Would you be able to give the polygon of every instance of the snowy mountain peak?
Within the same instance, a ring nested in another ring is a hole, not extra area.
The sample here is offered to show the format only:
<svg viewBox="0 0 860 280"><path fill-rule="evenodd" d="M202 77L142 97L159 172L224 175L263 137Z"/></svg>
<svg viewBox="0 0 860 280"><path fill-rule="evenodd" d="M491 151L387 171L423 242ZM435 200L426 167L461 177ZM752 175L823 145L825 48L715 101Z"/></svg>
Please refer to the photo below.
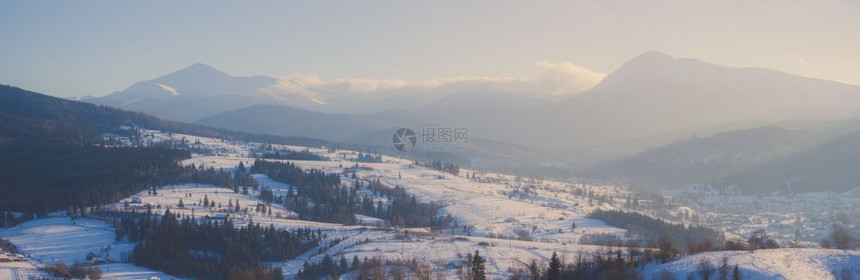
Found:
<svg viewBox="0 0 860 280"><path fill-rule="evenodd" d="M201 62L189 66L154 79L138 82L123 90L112 93L106 96L87 99L88 102L149 113L173 120L192 122L209 115L234 110L256 104L301 105L318 105L314 96L295 88L285 87L282 80L276 78L263 76L232 76Z"/></svg>
<svg viewBox="0 0 860 280"><path fill-rule="evenodd" d="M618 84L626 83L633 80L652 79L651 75L668 69L675 68L676 62L680 60L670 55L656 51L648 51L637 56L626 62L618 69L601 81L594 89L599 89Z"/></svg>
<svg viewBox="0 0 860 280"><path fill-rule="evenodd" d="M648 51L637 56L630 60L628 63L638 62L639 63L652 63L656 62L667 61L675 59L675 57L668 54L657 51Z"/></svg>
<svg viewBox="0 0 860 280"><path fill-rule="evenodd" d="M202 63L196 63L189 66L152 80L153 81L162 84L174 84L178 82L181 83L189 83L193 82L196 83L200 82L204 83L208 81L229 79L234 77L210 66Z"/></svg>

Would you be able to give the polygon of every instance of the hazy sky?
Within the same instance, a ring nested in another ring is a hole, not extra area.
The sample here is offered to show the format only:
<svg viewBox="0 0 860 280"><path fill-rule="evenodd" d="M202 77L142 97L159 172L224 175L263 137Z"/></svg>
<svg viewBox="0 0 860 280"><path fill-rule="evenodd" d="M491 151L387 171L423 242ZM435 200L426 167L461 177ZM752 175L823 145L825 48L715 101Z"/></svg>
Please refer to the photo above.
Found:
<svg viewBox="0 0 860 280"><path fill-rule="evenodd" d="M154 78L199 61L231 74L281 76L296 74L315 75L326 80L341 78L382 78L418 81L425 79L473 76L534 77L541 63L560 65L567 62L602 73L610 73L629 58L651 49L682 57L689 57L730 66L771 68L806 76L860 84L860 0L814 1L810 0L595 1L345 1L341 2L319 1L139 1L2 1L0 10L0 82L58 96L100 95L124 88L137 81Z"/></svg>

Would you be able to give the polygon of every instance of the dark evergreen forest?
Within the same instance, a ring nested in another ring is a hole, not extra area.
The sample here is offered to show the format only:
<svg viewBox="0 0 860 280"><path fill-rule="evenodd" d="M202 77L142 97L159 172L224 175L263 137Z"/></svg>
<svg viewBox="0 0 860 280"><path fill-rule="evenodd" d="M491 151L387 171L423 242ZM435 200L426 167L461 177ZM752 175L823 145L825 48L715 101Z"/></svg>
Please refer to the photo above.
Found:
<svg viewBox="0 0 860 280"><path fill-rule="evenodd" d="M229 219L225 221L193 221L187 217L180 219L168 210L162 215L123 213L116 224L117 239L125 239L138 243L130 257L135 264L163 271L172 275L202 279L282 279L281 269L264 266L264 262L286 261L318 246L323 237L323 232L304 229L290 231L261 226L252 222L248 227L236 227Z"/></svg>

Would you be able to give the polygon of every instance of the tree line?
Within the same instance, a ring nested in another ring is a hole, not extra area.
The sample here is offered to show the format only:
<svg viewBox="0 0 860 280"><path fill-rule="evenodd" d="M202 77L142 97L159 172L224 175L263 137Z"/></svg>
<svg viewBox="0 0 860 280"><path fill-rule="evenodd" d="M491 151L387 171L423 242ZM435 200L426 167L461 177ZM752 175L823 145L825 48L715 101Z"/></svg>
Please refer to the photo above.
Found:
<svg viewBox="0 0 860 280"><path fill-rule="evenodd" d="M277 229L273 226L263 227L250 221L247 227L237 227L228 219L224 221L211 220L195 221L187 217L180 219L168 210L162 215L154 215L148 211L144 214L130 213L122 213L115 224L117 238L137 242L130 259L137 265L163 271L172 275L202 279L282 279L281 268L264 266L264 262L284 261L294 258L313 248L317 247L324 236L322 232L308 229L299 229L292 231Z"/></svg>
<svg viewBox="0 0 860 280"><path fill-rule="evenodd" d="M381 163L382 161L382 156L371 153L369 153L359 152L356 158L357 163L358 162L369 163Z"/></svg>
<svg viewBox="0 0 860 280"><path fill-rule="evenodd" d="M445 217L436 217L441 206L434 203L420 203L413 195L409 195L404 188L397 186L393 188L384 185L377 179L367 182L357 181L352 187L341 185L340 174L328 173L314 169L304 170L290 162L276 162L256 159L252 168L252 172L268 175L272 180L290 185L283 202L286 208L297 213L301 219L348 224L356 224L355 214L361 214L386 220L392 225L402 227L445 227L454 219L449 216ZM261 188L261 198L267 201L277 202L278 198L274 197L269 190ZM381 201L374 202L374 196L386 198L389 203L385 204ZM361 189L369 189L372 196L360 193Z"/></svg>
<svg viewBox="0 0 860 280"><path fill-rule="evenodd" d="M456 164L434 160L432 162L426 163L415 161L416 165L421 166L428 167L436 170L453 174L458 176L460 167Z"/></svg>
<svg viewBox="0 0 860 280"><path fill-rule="evenodd" d="M392 225L400 227L430 227L434 229L440 229L446 227L454 220L450 215L439 217L437 213L442 206L433 202L429 203L422 203L418 202L415 196L407 193L406 189L397 185L393 188L387 186L381 183L378 178L368 182L365 186L372 191L374 195L383 196L390 202L388 207L384 207L381 202L377 203L377 207L364 207L362 214L386 220ZM359 182L359 188L363 185Z"/></svg>
<svg viewBox="0 0 860 280"><path fill-rule="evenodd" d="M644 275L639 269L650 263L657 261L650 253L642 254L634 249L628 248L626 253L620 249L605 248L591 253L581 252L570 258L553 253L550 259L546 261L533 259L518 266L509 268L509 280L552 280L571 279L575 280L598 279L648 279L673 280L677 277L668 270L656 270L653 275ZM697 275L702 279L710 279L714 276L722 280L741 280L743 276L737 264L731 264L727 257L723 257L718 265L705 258L700 259L696 266L696 271L689 275L687 279L697 279Z"/></svg>
<svg viewBox="0 0 860 280"><path fill-rule="evenodd" d="M354 254L350 262L343 254L338 261L327 254L320 262L316 263L305 262L300 272L296 275L296 279L302 280L331 279L344 279L366 280L389 279L423 279L447 279L447 275L444 271L440 270L433 272L429 263L415 259L408 260L404 259L383 259L379 257L367 258L360 259Z"/></svg>
<svg viewBox="0 0 860 280"><path fill-rule="evenodd" d="M259 184L250 174L242 162L240 162L236 169L236 172L231 173L219 168L217 170L211 167L199 166L192 164L186 168L187 181L202 184L208 184L231 189L236 193L241 193L248 194L249 190L258 188Z"/></svg>
<svg viewBox="0 0 860 280"><path fill-rule="evenodd" d="M49 212L66 209L70 207L79 208L95 205L104 205L124 198L148 188L182 181L184 169L178 162L191 157L188 151L171 149L153 148L119 147L107 148L92 146L52 145L37 147L26 145L0 146L0 173L3 179L0 183L0 211L6 210L43 215Z"/></svg>
<svg viewBox="0 0 860 280"><path fill-rule="evenodd" d="M285 207L297 213L300 219L350 224L355 222L354 212L357 196L354 192L341 185L340 176L336 174L331 174L315 169L305 171L291 162L276 162L257 159L251 169L253 173L266 174L271 180L291 185L284 202Z"/></svg>
<svg viewBox="0 0 860 280"><path fill-rule="evenodd" d="M648 242L666 247L661 249L667 249L670 244L673 250L692 252L701 252L722 249L725 242L725 238L722 232L706 227L672 223L661 219L651 217L640 213L615 210L602 210L598 209L589 214L590 218L601 220L612 226L626 229L630 232L644 237Z"/></svg>
<svg viewBox="0 0 860 280"><path fill-rule="evenodd" d="M287 160L298 160L321 161L330 161L328 157L316 154L307 149L296 151L289 149L279 149L275 148L270 144L266 144L260 150L251 150L250 156L256 158L270 159Z"/></svg>

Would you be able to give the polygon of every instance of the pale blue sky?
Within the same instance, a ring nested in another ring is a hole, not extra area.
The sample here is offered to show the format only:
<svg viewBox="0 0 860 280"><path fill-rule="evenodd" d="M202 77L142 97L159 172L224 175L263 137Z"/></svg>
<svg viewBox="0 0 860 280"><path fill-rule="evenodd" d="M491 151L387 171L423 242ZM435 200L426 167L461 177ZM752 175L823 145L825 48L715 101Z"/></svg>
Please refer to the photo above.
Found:
<svg viewBox="0 0 860 280"><path fill-rule="evenodd" d="M860 0L795 1L789 0L743 1L739 0L665 1L374 1L315 1L297 2L269 1L0 1L0 8L0 82L58 96L100 95L124 88L137 81L153 78L199 61L231 74L280 76L295 73L316 75L324 79L363 77L415 80L464 76L491 76L510 60L498 75L510 77L534 76L536 61L567 62L608 74L629 58L651 49L682 57L690 57L730 66L771 68L801 75L860 84ZM350 60L364 71L357 70Z"/></svg>

